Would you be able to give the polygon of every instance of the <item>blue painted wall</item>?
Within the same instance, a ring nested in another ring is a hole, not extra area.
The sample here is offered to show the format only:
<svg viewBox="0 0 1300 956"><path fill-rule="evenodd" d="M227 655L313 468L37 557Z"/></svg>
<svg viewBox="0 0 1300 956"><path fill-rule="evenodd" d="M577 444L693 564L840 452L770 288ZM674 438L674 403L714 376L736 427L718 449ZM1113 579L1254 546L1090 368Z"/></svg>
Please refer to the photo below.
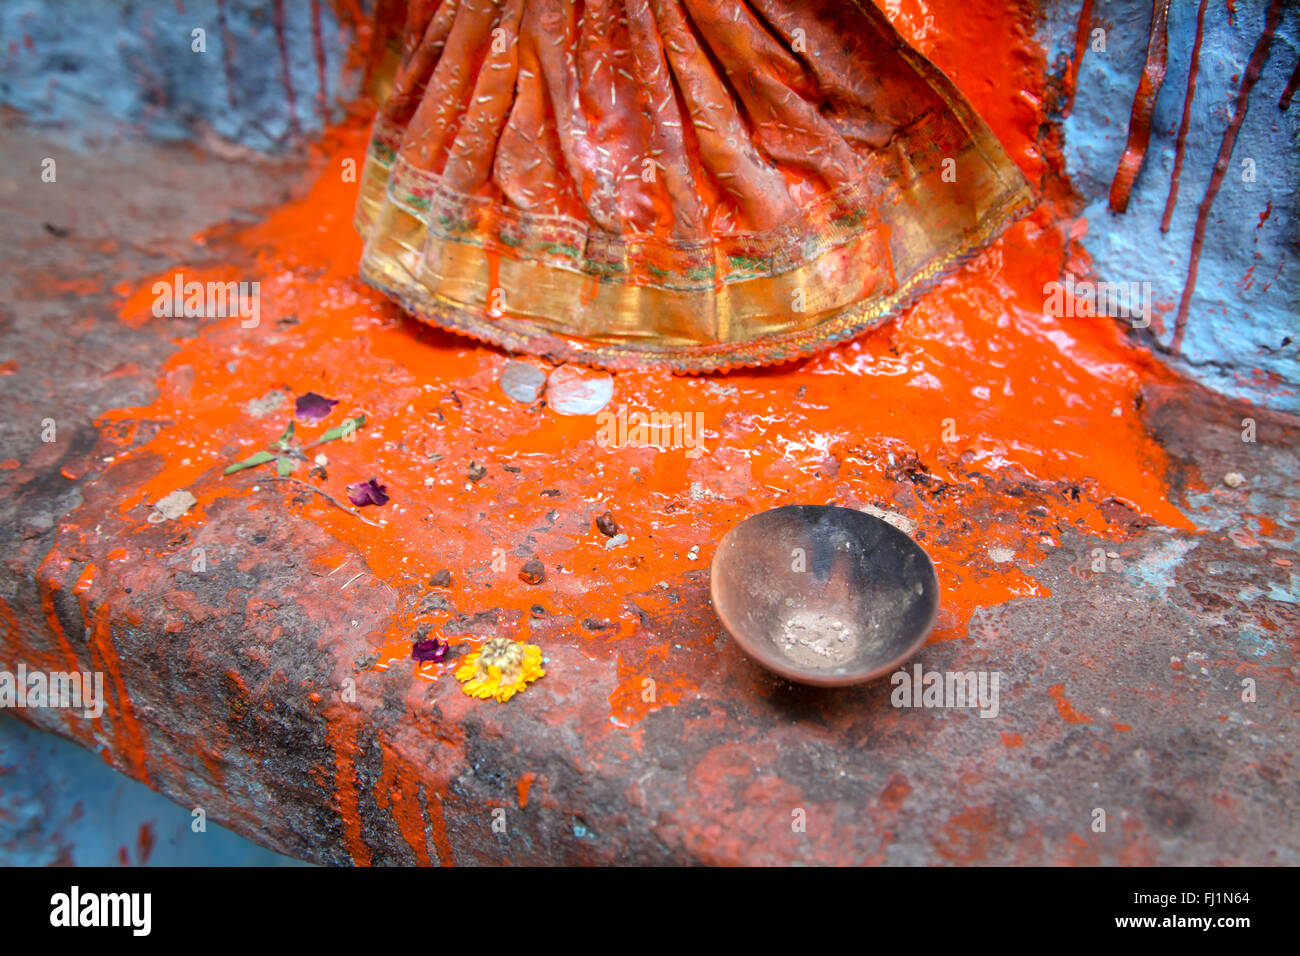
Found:
<svg viewBox="0 0 1300 956"><path fill-rule="evenodd" d="M295 108L291 111L271 0L194 0L138 3L125 0L6 0L0 6L0 102L19 111L28 125L57 132L73 144L92 147L125 135L142 135L165 140L199 140L208 135L261 150L283 149L295 144L294 126L305 136L321 130L328 119L342 116L340 104L354 97L358 78L344 68L352 36L342 29L330 3L320 0L321 36L325 59L325 109L320 108L321 91L309 0L285 0L283 35ZM194 30L203 30L204 53L194 51Z"/></svg>
<svg viewBox="0 0 1300 956"><path fill-rule="evenodd" d="M1106 30L1106 52L1087 51L1082 62L1073 111L1064 123L1068 171L1085 200L1090 229L1083 241L1100 279L1116 282L1151 281L1157 312L1163 307L1167 330L1159 339L1167 345L1186 276L1198 206L1208 185L1248 60L1264 28L1265 0L1237 0L1232 19L1225 0L1211 0L1207 8L1193 112L1186 143L1178 203L1168 235L1159 231L1167 195L1195 33L1197 0L1173 0L1170 13L1168 71L1157 101L1149 149L1126 215L1109 212L1108 191L1126 140L1129 115L1146 55L1151 9L1150 0L1096 0L1092 25ZM1300 98L1285 112L1277 104L1300 55L1300 5L1287 3L1267 63L1253 91L1227 173L1211 213L1179 368L1218 390L1273 407L1300 413ZM1081 0L1054 2L1043 26L1051 58L1072 55ZM1242 161L1253 159L1255 182L1244 181Z"/></svg>
<svg viewBox="0 0 1300 956"><path fill-rule="evenodd" d="M303 864L263 848L208 820L205 833L193 833L191 812L107 766L99 756L57 736L34 729L8 715L0 714L0 866L99 865L298 866ZM145 856L141 833L148 833L153 847Z"/></svg>

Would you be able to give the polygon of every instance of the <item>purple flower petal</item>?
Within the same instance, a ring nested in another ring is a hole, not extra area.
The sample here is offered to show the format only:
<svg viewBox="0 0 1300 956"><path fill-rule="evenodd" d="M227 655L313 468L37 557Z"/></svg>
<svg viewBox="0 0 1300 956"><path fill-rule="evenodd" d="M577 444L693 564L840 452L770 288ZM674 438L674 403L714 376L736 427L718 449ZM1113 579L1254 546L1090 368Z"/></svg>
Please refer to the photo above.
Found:
<svg viewBox="0 0 1300 956"><path fill-rule="evenodd" d="M376 479L372 478L367 481L355 483L347 486L347 494L350 501L359 508L368 505L375 505L382 506L390 500L386 490L386 486L378 483Z"/></svg>
<svg viewBox="0 0 1300 956"><path fill-rule="evenodd" d="M328 416L338 401L326 398L314 392L309 392L296 399L296 414L299 419L311 422L318 422Z"/></svg>
<svg viewBox="0 0 1300 956"><path fill-rule="evenodd" d="M419 663L430 662L442 662L446 656L449 646L446 641L435 637L414 642L412 649L412 659Z"/></svg>

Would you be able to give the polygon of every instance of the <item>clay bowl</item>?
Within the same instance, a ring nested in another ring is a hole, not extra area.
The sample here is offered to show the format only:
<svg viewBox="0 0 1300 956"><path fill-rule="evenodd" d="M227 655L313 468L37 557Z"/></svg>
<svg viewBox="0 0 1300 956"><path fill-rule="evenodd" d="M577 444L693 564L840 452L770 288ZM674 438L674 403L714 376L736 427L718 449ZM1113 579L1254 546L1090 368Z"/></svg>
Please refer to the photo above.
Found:
<svg viewBox="0 0 1300 956"><path fill-rule="evenodd" d="M880 519L856 510L832 506L798 505L775 508L752 516L723 536L711 563L711 596L722 625L742 649L763 666L795 682L823 686L841 686L863 682L894 671L921 647L932 629L938 606L938 583L935 568L927 553L906 534Z"/></svg>

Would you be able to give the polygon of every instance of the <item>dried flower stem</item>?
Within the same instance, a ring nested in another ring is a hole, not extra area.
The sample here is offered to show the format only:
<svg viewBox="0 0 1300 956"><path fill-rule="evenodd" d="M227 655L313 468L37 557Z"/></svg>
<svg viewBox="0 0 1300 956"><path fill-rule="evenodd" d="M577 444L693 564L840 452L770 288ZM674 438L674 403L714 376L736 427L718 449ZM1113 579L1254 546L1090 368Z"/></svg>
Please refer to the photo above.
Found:
<svg viewBox="0 0 1300 956"><path fill-rule="evenodd" d="M274 476L259 480L276 481L285 481L294 483L310 490L320 495L342 510L354 516L366 524L376 527L384 526L365 517L355 510L345 505L336 498L323 490L301 479L291 476Z"/></svg>

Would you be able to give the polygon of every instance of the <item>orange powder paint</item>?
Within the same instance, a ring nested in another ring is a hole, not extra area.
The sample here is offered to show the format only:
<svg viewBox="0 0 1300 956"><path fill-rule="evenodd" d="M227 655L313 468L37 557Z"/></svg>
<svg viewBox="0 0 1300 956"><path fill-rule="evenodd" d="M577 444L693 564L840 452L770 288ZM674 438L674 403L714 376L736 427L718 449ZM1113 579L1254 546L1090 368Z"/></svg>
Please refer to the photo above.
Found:
<svg viewBox="0 0 1300 956"><path fill-rule="evenodd" d="M1055 684L1048 687L1048 692L1056 704L1060 716L1068 723L1087 723L1092 721L1092 717L1084 715L1077 711L1071 702L1066 698L1063 684Z"/></svg>
<svg viewBox="0 0 1300 956"><path fill-rule="evenodd" d="M56 594L60 587L58 583L69 566L59 558L55 549L51 551L41 563L37 577L42 583L39 590L43 615L57 646L61 660L48 659L44 660L33 657L29 648L24 652L28 665L48 671L61 670L78 673L84 669L81 665L56 610L55 603ZM78 720L71 712L66 710L61 713L65 728L69 736L89 747L92 737L87 722ZM7 613L5 619L7 632L12 629L12 636L6 633L6 641L13 641L17 647L17 625L11 613ZM97 727L100 722L101 718L94 720Z"/></svg>
<svg viewBox="0 0 1300 956"><path fill-rule="evenodd" d="M674 706L697 687L680 675L669 675L670 664L665 653L659 653L652 666L632 667L619 660L617 667L619 683L609 697L611 719L617 726L628 727L640 721L647 714L666 706Z"/></svg>
<svg viewBox="0 0 1300 956"><path fill-rule="evenodd" d="M419 864L425 866L431 864L425 840L425 821L420 806L418 781L402 773L403 763L386 747L381 750L383 770L376 786L376 805L381 809L389 809L404 839L411 848Z"/></svg>
<svg viewBox="0 0 1300 956"><path fill-rule="evenodd" d="M94 565L87 565L72 588L73 594L80 595L87 593L94 585L96 581L96 570Z"/></svg>
<svg viewBox="0 0 1300 956"><path fill-rule="evenodd" d="M530 790L535 778L535 774L530 771L523 774L517 783L517 804L520 809L526 809L528 804Z"/></svg>
<svg viewBox="0 0 1300 956"><path fill-rule="evenodd" d="M882 0L878 4L902 35L951 78L974 108L998 136L1010 156L1033 183L1041 179L1046 165L1037 138L1045 99L1046 53L1033 39L1036 25L1032 4L987 3L964 0Z"/></svg>
<svg viewBox="0 0 1300 956"><path fill-rule="evenodd" d="M110 714L114 737L114 753L125 762L126 768L132 776L146 783L150 783L146 739L135 715L133 705L123 678L121 665L107 619L104 615L90 616L87 612L87 601L84 593L81 597L83 614L90 623L87 636L92 667L106 673L106 689L112 699L112 705L106 700L105 714Z"/></svg>
<svg viewBox="0 0 1300 956"><path fill-rule="evenodd" d="M715 540L751 513L788 503L836 503L902 513L937 563L942 593L936 640L964 639L974 609L1046 593L1032 569L1069 531L1112 538L1124 534L1105 515L1115 505L1179 529L1191 524L1167 498L1165 453L1143 427L1136 409L1143 381L1175 379L1109 320L1044 316L1044 289L1074 256L1069 215L1048 201L890 326L792 366L689 379L651 370L617 374L610 408L703 414L703 453L600 445L598 421L510 401L495 384L507 355L412 321L356 277L361 243L350 226L356 187L338 174L347 158L360 162L368 136L364 128L339 128L317 147L315 183L253 227L206 241L225 255L229 265L184 272L186 279L261 282L261 323L242 329L238 317L210 321L198 336L178 340L151 406L106 413L124 448L112 463L126 521L146 520L141 505L185 487L198 501L175 525L196 532L217 498L240 497L252 508L292 509L340 542L321 565L344 582L361 572L399 596L387 635L330 637L338 675L350 674L358 651L379 649L375 668L408 667L423 680L442 680L455 663L409 665L411 630L425 622L464 654L485 635L444 631L454 611L419 609L432 573L448 567L456 583L446 595L462 615L493 608L516 638L527 640L531 606L576 623L559 637L594 662L615 662L616 683L575 690L609 699L612 734L693 693L692 670L735 648L715 643L712 619L684 637L669 669L668 638L631 660L619 646L629 635L644 634L645 600L707 569ZM1046 163L1036 143L1043 65L1020 21L978 4L980 28L1008 30L1017 41L994 45L924 28L926 12L953 2L888 4L896 23L961 84L1027 173L1039 180ZM390 504L362 510L372 525L258 468L222 478L223 467L270 444L292 416L292 399L262 419L248 415L247 404L280 387L339 399L333 413L319 425L297 424L304 442L358 413L368 419L353 441L325 444L329 479L311 482L342 501L348 484L374 477L389 488ZM338 705L324 709L348 851L358 864L370 860L359 817L357 709ZM425 828L417 794L390 778L381 796L418 855ZM170 321L152 316L153 281L170 281L176 269L123 291L122 320L167 335ZM429 789L423 802L439 859L451 861L439 791ZM591 522L609 510L630 541L610 550ZM518 580L519 566L534 554L546 567L546 581L535 588ZM168 422L151 440L137 442L132 422ZM1059 686L1051 692L1066 720L1089 720L1074 713ZM645 675L658 682L655 701L641 699ZM489 469L478 482L466 477L471 461ZM514 706L466 700L464 707Z"/></svg>
<svg viewBox="0 0 1300 956"><path fill-rule="evenodd" d="M356 720L353 708L343 705L340 713L328 715L327 739L335 754L336 772L336 790L339 815L344 827L344 843L355 865L366 866L370 864L370 850L362 838L359 811L359 798L356 779L356 758L358 749L356 739Z"/></svg>
<svg viewBox="0 0 1300 956"><path fill-rule="evenodd" d="M333 415L317 426L298 424L304 442L357 413L369 419L354 440L321 446L330 463L324 490L343 500L346 484L375 476L390 488L391 504L364 511L382 527L366 525L315 495L293 506L364 556L365 569L408 599L379 658L381 668L409 655L409 630L422 621L441 626L450 615L413 611L434 569L452 567L460 609L500 607L504 618L523 622L540 597L553 613L620 622L625 634L637 624L624 599L704 566L719 535L752 512L793 502L833 502L903 511L915 522L940 571L945 611L937 637L960 637L972 609L1042 592L1030 569L1067 527L1097 535L1111 532L1100 506L1114 499L1166 525L1190 527L1164 492L1165 458L1135 414L1141 381L1171 376L1103 319L1054 319L1043 314L1043 284L1056 278L1069 249L1051 208L1042 207L892 325L791 368L743 371L713 378L679 378L658 370L618 374L611 407L703 413L705 454L690 458L684 449L599 448L596 421L511 402L495 386L505 355L418 325L355 279L359 243L349 225L354 189L333 170L364 147L364 131L340 129L321 150L324 172L310 191L238 237L227 274L262 282L262 324L251 330L228 318L179 343L153 407L108 413L106 421L145 419L172 423L133 454L153 457L158 469L124 497L123 511L184 486L199 500L178 522L198 528L211 501L230 495L283 503L295 490L257 469L222 479L220 468L267 445L290 419L292 402L263 420L245 414L246 404L283 385L341 399ZM545 539L546 585L534 590L516 579L528 536ZM632 541L607 552L590 520L611 509ZM993 539L1016 554L1014 562L997 565L984 552ZM139 321L152 296L129 296L123 317ZM487 464L490 475L475 483L465 478L470 461ZM436 680L447 666L425 664L420 673ZM145 316L164 335L168 321ZM1014 484L1014 498L990 489Z"/></svg>
<svg viewBox="0 0 1300 956"><path fill-rule="evenodd" d="M437 792L427 795L426 808L432 831L432 838L438 853L438 861L441 866L456 866L452 851L442 804L442 797Z"/></svg>

